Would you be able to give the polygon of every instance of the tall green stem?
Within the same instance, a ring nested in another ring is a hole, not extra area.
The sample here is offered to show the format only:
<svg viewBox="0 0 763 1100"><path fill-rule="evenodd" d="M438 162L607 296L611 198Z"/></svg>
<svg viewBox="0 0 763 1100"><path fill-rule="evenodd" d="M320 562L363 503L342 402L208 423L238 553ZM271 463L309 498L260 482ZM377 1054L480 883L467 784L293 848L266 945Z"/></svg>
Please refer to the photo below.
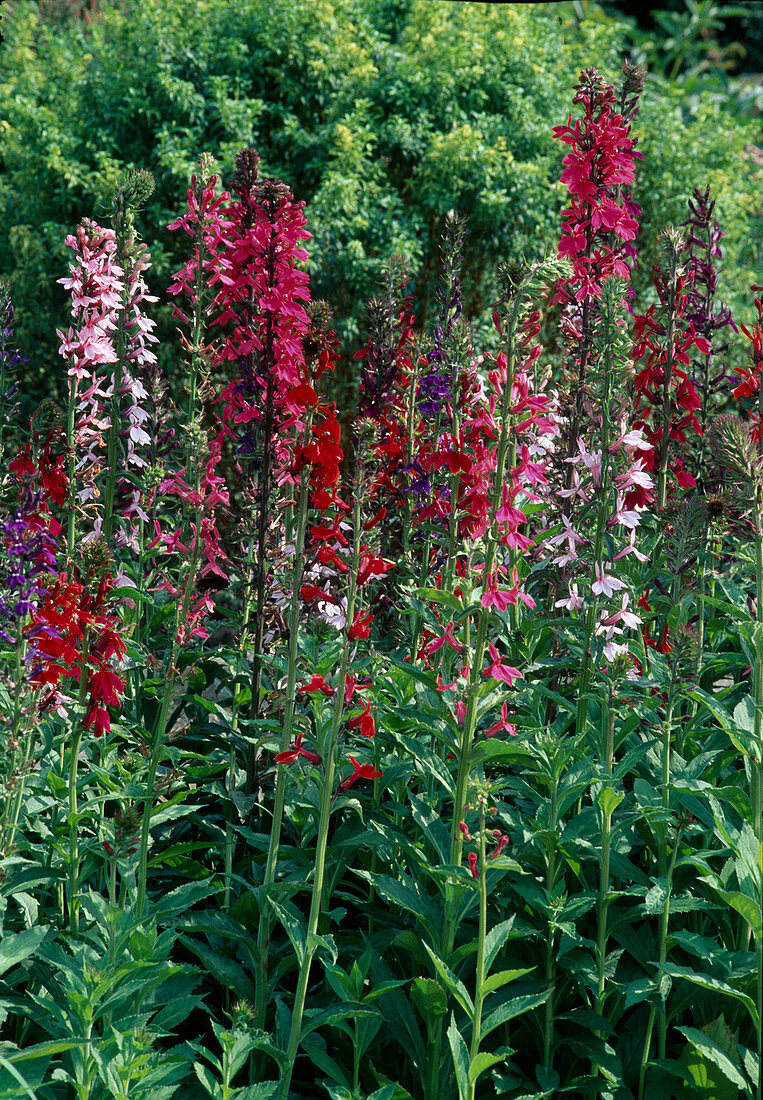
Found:
<svg viewBox="0 0 763 1100"><path fill-rule="evenodd" d="M555 1010L555 936L552 922L549 916L545 965L545 979L550 991L544 1007L544 1042L543 1065L553 1071ZM558 821L558 780L554 764L549 809L549 831L551 838L546 870L546 889L547 903L550 911L553 900L556 876L556 833Z"/></svg>
<svg viewBox="0 0 763 1100"><path fill-rule="evenodd" d="M68 789L69 799L69 857L68 900L70 931L76 936L78 929L78 909L77 896L79 880L78 824L77 820L78 808L77 790L78 762L82 736L83 724L89 677L88 666L88 638L86 629L82 642L82 657L80 665L80 678L77 709L70 750L70 759Z"/></svg>
<svg viewBox="0 0 763 1100"><path fill-rule="evenodd" d="M613 329L610 325L605 338L604 357L603 390L601 404L602 423L600 436L601 454L601 467L593 561L595 566L601 566L607 517L609 509L610 446L610 395L613 369L612 348ZM592 662L591 647L594 635L598 602L594 596L588 607L586 614L581 668L578 692L576 727L578 734L584 733L588 712L588 692L590 683Z"/></svg>
<svg viewBox="0 0 763 1100"><path fill-rule="evenodd" d="M477 947L477 964L475 980L474 1014L472 1024L470 1064L479 1052L481 1037L482 1011L484 998L485 968L485 943L487 932L487 898L486 863L485 800L480 797L479 804L479 921ZM469 1088L469 1100L474 1100L476 1081L471 1081Z"/></svg>
<svg viewBox="0 0 763 1100"><path fill-rule="evenodd" d="M658 509L663 509L666 503L667 485L667 475L670 447L670 428L673 411L673 403L671 389L675 352L674 342L675 330L678 270L679 240L677 233L674 240L675 229L666 230L669 254L669 269L668 276L669 298L667 305L668 312L666 330L666 356L662 388L662 412L658 472L658 492L657 503Z"/></svg>
<svg viewBox="0 0 763 1100"><path fill-rule="evenodd" d="M287 751L292 739L296 701L296 689L298 666L298 652L300 593L304 568L304 546L308 514L310 481L308 468L302 468L297 507L298 512L289 619L288 660L285 708L280 751ZM272 919L267 896L269 889L275 881L288 778L287 768L279 767L276 776L274 804L266 865L260 894L261 900L258 929L258 971L255 1003L258 1026L264 1026L268 984L268 951ZM311 422L308 416L306 436Z"/></svg>
<svg viewBox="0 0 763 1100"><path fill-rule="evenodd" d="M763 851L763 486L757 483L754 487L755 499L754 521L755 526L756 608L756 621L753 631L755 655L753 677L754 705L754 732L755 758L751 763L753 827L758 852ZM758 1100L763 1100L763 934L756 939L757 982L756 995L758 1061L759 1065ZM763 873L759 877L759 910L763 913Z"/></svg>
<svg viewBox="0 0 763 1100"><path fill-rule="evenodd" d="M602 729L604 745L604 770L605 782L599 794L599 808L601 815L601 841L600 880L597 922L597 992L594 1011L603 1018L604 1012L606 981L606 960L608 933L608 914L610 902L610 861L612 829L611 825L613 812L620 800L612 786L614 755L614 714L611 682L602 704ZM592 1075L599 1073L599 1066L593 1061L591 1068Z"/></svg>
<svg viewBox="0 0 763 1100"><path fill-rule="evenodd" d="M335 708L327 747L323 755L324 774L321 787L311 903L304 949L300 964L287 1048L277 1099L288 1100L292 1076L301 1041L302 1023L312 962L316 948L316 939L323 902L326 854L336 767L336 753L343 716L345 683L351 656L351 643L349 633L354 615L356 584L360 559L361 523L360 475L356 481L354 506L353 557L348 579L347 602L344 639L335 698Z"/></svg>
<svg viewBox="0 0 763 1100"><path fill-rule="evenodd" d="M172 695L178 672L176 664L180 648L178 637L180 625L186 622L190 606L201 548L201 536L202 516L201 509L196 510L196 532L184 588L183 598L179 608L174 637L165 672L165 685L159 712L154 726L151 752L146 779L139 849L136 910L138 918L142 917L145 902L147 870L147 857L151 818L154 805L156 776L163 747Z"/></svg>
<svg viewBox="0 0 763 1100"><path fill-rule="evenodd" d="M488 507L492 522L485 534L485 559L482 577L485 584L493 569L499 544L499 535L495 515L502 502L507 461L514 452L514 442L512 438L512 408L515 371L515 340L525 300L539 269L533 269L516 289L507 316L505 350L507 362L500 412L500 431L496 452L496 467L492 482ZM480 606L476 614L476 628L474 646L466 648L469 655L469 679L466 690L466 711L461 730L451 826L450 865L461 866L463 851L463 835L458 825L463 819L468 787L471 776L471 755L477 720L477 706L482 675L482 667L493 608ZM439 1094L439 1083L442 1049L443 1018L440 1017L430 1031L428 1039L428 1068L426 1092L426 1100L435 1100ZM462 887L447 884L445 888L445 908L440 956L447 962L454 949L459 898Z"/></svg>
<svg viewBox="0 0 763 1100"><path fill-rule="evenodd" d="M659 927L659 943L658 988L662 989L662 969L667 959L667 943L669 923L669 910L673 875L679 847L682 827L678 827L671 859L666 875L665 896ZM639 1076L638 1100L644 1100L644 1092L646 1080L646 1073L649 1062L653 1030L656 1013L656 1006L653 1002L650 1010L642 1053ZM662 1045L659 1057L664 1058L666 1046ZM663 1014L667 1020L667 1005L663 1004Z"/></svg>

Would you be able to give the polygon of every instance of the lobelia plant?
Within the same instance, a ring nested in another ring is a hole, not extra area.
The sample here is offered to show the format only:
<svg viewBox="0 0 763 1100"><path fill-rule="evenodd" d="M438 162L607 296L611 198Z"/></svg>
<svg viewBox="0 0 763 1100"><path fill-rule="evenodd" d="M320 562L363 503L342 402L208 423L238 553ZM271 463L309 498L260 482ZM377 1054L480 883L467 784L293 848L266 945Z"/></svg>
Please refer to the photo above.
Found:
<svg viewBox="0 0 763 1100"><path fill-rule="evenodd" d="M467 323L461 282L467 236L460 218L446 218L433 333L418 334L402 261L390 264L369 307L353 417L330 401L329 373L341 357L329 306L310 300L305 211L285 184L262 178L256 152L241 151L227 192L202 156L174 227L190 238L189 256L171 280L184 374L175 407L154 357L146 252L133 223L149 180L131 173L116 191L110 228L85 219L69 239L72 322L61 339L70 391L65 417L46 401L6 467L0 510L0 720L6 733L0 801L0 1096L157 1099L203 1093L221 1100L289 1100L325 1092L334 1100L482 1098L743 1096L760 1100L763 1002L763 771L763 394L763 308L756 283L749 360L733 381L741 413L717 416L731 321L715 293L720 235L709 190L694 190L685 227L667 230L651 308L635 303L630 284L637 230L635 117L644 74L626 66L619 90L589 67L575 88L575 118L558 128L568 200L556 259L501 265L489 353ZM0 405L19 375L10 297L0 290Z"/></svg>

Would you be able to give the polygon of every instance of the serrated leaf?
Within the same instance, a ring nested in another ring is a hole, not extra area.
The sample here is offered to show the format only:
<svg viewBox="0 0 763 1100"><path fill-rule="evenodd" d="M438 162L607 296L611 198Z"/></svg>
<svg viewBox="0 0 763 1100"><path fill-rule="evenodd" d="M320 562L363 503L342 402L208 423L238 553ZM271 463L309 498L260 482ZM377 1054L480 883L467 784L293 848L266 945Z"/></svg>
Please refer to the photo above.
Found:
<svg viewBox="0 0 763 1100"><path fill-rule="evenodd" d="M429 1016L436 1017L447 1014L447 995L437 979L419 976L415 979L411 991L411 999L425 1021Z"/></svg>
<svg viewBox="0 0 763 1100"><path fill-rule="evenodd" d="M451 1014L451 1019L447 1034L454 1064L459 1095L459 1100L469 1100L470 1091L469 1084L469 1058L466 1044L455 1023L455 1016Z"/></svg>
<svg viewBox="0 0 763 1100"><path fill-rule="evenodd" d="M0 974L4 973L11 967L16 965L34 953L45 938L49 930L47 926L38 926L16 933L6 933L0 941Z"/></svg>
<svg viewBox="0 0 763 1100"><path fill-rule="evenodd" d="M474 1013L474 1006L471 998L465 986L450 969L436 954L425 941L424 946L441 978L447 987L470 1018L473 1019Z"/></svg>
<svg viewBox="0 0 763 1100"><path fill-rule="evenodd" d="M529 967L531 968L507 970L501 971L487 977L483 984L483 993L486 994L492 992L513 981L532 972L536 967Z"/></svg>
<svg viewBox="0 0 763 1100"><path fill-rule="evenodd" d="M306 932L298 913L291 907L270 898L269 903L288 936L298 960L301 967L304 958L306 946Z"/></svg>
<svg viewBox="0 0 763 1100"><path fill-rule="evenodd" d="M379 893L394 905L398 905L415 915L430 930L433 939L438 931L440 920L440 911L426 894L417 890L413 884L413 880L401 881L386 875L373 875L369 877Z"/></svg>
<svg viewBox="0 0 763 1100"><path fill-rule="evenodd" d="M505 1054L491 1054L487 1052L479 1052L472 1060L469 1066L469 1080L472 1084L476 1082L480 1075L493 1066L505 1060Z"/></svg>
<svg viewBox="0 0 763 1100"><path fill-rule="evenodd" d="M306 1012L300 1038L300 1043L310 1033L323 1026L335 1025L347 1019L378 1018L380 1014L377 1010L356 1002L347 1002L340 1005L336 1005L316 1012L310 1016Z"/></svg>
<svg viewBox="0 0 763 1100"><path fill-rule="evenodd" d="M230 1095L230 1100L271 1100L276 1094L278 1087L278 1081L267 1081L237 1089Z"/></svg>
<svg viewBox="0 0 763 1100"><path fill-rule="evenodd" d="M494 1010L483 1023L481 1035L486 1036L498 1026L544 1003L550 995L551 990L540 993L519 996L507 1001Z"/></svg>
<svg viewBox="0 0 763 1100"><path fill-rule="evenodd" d="M599 792L598 803L602 813L606 816L610 816L623 800L624 796L622 792L615 791L612 787L606 786Z"/></svg>
<svg viewBox="0 0 763 1100"><path fill-rule="evenodd" d="M747 1091L748 1083L740 1070L722 1047L703 1031L690 1027L677 1027L677 1030L683 1034L704 1056L708 1058L719 1068L726 1078L742 1090Z"/></svg>
<svg viewBox="0 0 763 1100"><path fill-rule="evenodd" d="M656 883L647 893L645 899L645 911L647 915L652 915L661 914L664 910L664 906L668 896L668 892L665 886L661 883Z"/></svg>
<svg viewBox="0 0 763 1100"><path fill-rule="evenodd" d="M217 1082L209 1068L201 1062L195 1062L193 1067L197 1077L209 1096L214 1098L214 1100L222 1100L223 1095L222 1088Z"/></svg>
<svg viewBox="0 0 763 1100"><path fill-rule="evenodd" d="M492 927L485 937L485 972L489 971L498 953L510 937L514 924L515 917L511 918Z"/></svg>
<svg viewBox="0 0 763 1100"><path fill-rule="evenodd" d="M744 1004L748 1011L756 1028L758 1024L758 1016L755 1004L752 998L724 982L705 974L698 973L688 968L677 966L661 966L663 973L672 978L682 978L700 987L716 993L722 993Z"/></svg>
<svg viewBox="0 0 763 1100"><path fill-rule="evenodd" d="M188 936L180 935L180 939L199 959L207 970L223 987L231 990L243 1000L247 1000L251 995L252 980L242 965L235 960L199 941Z"/></svg>

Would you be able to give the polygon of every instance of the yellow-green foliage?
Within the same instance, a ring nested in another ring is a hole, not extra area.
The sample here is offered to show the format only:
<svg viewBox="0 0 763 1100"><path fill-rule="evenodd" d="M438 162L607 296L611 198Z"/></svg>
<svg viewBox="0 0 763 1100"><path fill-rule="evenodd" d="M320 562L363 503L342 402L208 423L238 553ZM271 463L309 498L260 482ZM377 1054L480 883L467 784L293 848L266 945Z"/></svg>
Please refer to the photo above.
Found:
<svg viewBox="0 0 763 1100"><path fill-rule="evenodd" d="M414 302L421 314L433 308L430 295L438 267L437 246L444 216L452 208L470 217L464 276L466 307L487 334L497 261L554 247L565 194L558 182L563 149L552 137L552 126L566 122L579 69L594 64L609 78L616 79L626 27L593 4L517 4L449 3L444 0L161 0L104 0L90 26L73 18L51 27L41 22L36 4L12 0L3 9L4 40L0 49L0 219L0 274L14 276L19 341L30 362L28 384L36 393L48 392L58 371L56 327L66 322L66 300L55 280L65 273L64 237L83 216L104 217L110 193L125 167L148 168L156 175L156 192L140 219L140 230L152 253L151 290L163 296L171 273L183 258L186 241L164 229L183 207L185 187L199 151L213 152L226 180L238 149L254 144L263 158L262 172L283 178L305 202L312 231L313 293L332 302L348 353L361 341L365 304L385 259L399 251L411 262ZM726 233L726 297L742 296L754 269L760 183L744 153L758 132L741 124L722 102L689 100L675 84L654 80L637 125L644 154L637 197L644 207L643 263L637 282L647 287L655 233L664 220L681 220L692 188L711 182ZM164 365L173 376L170 307L157 309Z"/></svg>

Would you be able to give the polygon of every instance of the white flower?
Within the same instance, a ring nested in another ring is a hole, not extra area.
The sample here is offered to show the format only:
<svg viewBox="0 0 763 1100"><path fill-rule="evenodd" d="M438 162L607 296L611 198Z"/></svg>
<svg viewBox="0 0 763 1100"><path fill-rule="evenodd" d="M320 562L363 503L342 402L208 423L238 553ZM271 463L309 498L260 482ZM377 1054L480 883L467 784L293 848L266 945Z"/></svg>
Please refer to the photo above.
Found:
<svg viewBox="0 0 763 1100"><path fill-rule="evenodd" d="M578 594L577 582L570 585L569 593L566 599L560 599L555 602L555 607L564 607L569 610L578 610L582 608L583 604L583 598Z"/></svg>
<svg viewBox="0 0 763 1100"><path fill-rule="evenodd" d="M613 575L606 574L602 565L597 564L596 569L596 578L592 585L592 591L596 596L605 595L610 598L616 591L625 588L625 584Z"/></svg>

